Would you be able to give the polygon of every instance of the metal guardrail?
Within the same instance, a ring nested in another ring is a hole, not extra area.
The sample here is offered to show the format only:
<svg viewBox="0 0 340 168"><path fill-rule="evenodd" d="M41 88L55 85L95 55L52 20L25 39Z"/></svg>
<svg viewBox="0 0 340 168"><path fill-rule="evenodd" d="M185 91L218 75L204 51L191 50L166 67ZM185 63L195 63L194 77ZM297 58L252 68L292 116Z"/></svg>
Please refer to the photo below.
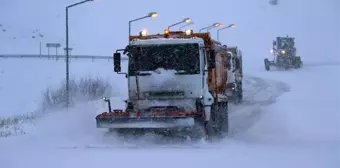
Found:
<svg viewBox="0 0 340 168"><path fill-rule="evenodd" d="M66 58L66 56L64 55L36 55L20 54L22 55L14 54L9 54L7 55L0 55L0 58L44 58L55 59L59 59ZM100 56L82 55L72 55L68 57L71 59L104 59L112 60L114 58L111 56ZM123 57L122 56L122 60L127 60L127 58Z"/></svg>

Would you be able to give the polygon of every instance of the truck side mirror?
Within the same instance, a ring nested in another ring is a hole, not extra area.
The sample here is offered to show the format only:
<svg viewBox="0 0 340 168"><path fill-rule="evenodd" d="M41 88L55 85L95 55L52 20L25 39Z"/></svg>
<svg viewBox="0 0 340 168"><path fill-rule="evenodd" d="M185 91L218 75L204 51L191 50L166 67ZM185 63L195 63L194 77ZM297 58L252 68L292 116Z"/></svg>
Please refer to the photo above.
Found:
<svg viewBox="0 0 340 168"><path fill-rule="evenodd" d="M117 53L119 52L115 53L114 53L113 57L114 61L114 72L121 72L121 53Z"/></svg>
<svg viewBox="0 0 340 168"><path fill-rule="evenodd" d="M273 46L276 46L276 41L273 41Z"/></svg>
<svg viewBox="0 0 340 168"><path fill-rule="evenodd" d="M215 58L216 54L215 55L215 50L209 50L208 65L208 69L212 69L215 68L216 64L215 66L215 60L216 62Z"/></svg>

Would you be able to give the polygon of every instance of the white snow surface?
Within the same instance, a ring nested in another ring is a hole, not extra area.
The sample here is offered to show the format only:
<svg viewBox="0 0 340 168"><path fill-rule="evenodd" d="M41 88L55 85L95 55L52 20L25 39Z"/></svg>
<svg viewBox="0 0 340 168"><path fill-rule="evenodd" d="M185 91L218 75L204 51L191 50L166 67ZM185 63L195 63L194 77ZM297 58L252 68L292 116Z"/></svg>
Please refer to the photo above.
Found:
<svg viewBox="0 0 340 168"><path fill-rule="evenodd" d="M159 11L159 17L133 23L132 34L137 34L139 30L146 27L152 34L160 32L171 22L188 16L193 18L195 31L212 23L211 18L224 24L235 23L237 27L221 32L220 38L223 44L240 46L244 57L245 87L245 105L230 106L230 118L231 136L220 141L192 143L188 142L164 142L159 138L150 135L131 140L126 140L96 127L94 117L106 109L106 105L103 101L97 102L79 103L73 109L55 111L31 120L20 122L16 125L0 128L16 132L19 136L0 137L0 168L69 168L120 167L129 168L144 167L185 168L189 167L202 168L210 167L255 168L340 168L340 64L339 0L292 0L280 1L278 6L269 6L268 0L258 1L240 1L210 0L209 4L219 4L209 11L210 17L206 17L207 4L190 1L182 1L175 11L158 0L147 0L142 2L148 5L148 9L140 7L140 3L129 1L95 1L73 9L70 13L70 47L74 48L73 54L105 55L125 46L127 38L126 32L128 28L127 21L147 13L149 9ZM1 0L0 5L0 46L1 54L37 54L39 50L39 42L60 42L64 48L64 7L70 4L70 0ZM42 91L47 85L53 87L64 78L64 62L59 61L52 65L29 60L4 60L0 59L0 117L26 113L36 108ZM306 65L301 69L284 71L279 70L265 71L263 65L263 58L270 57L271 42L276 36L295 36L298 53ZM106 76L111 80L119 95L111 98L115 108L124 108L123 100L127 90L123 75L119 77L112 72L112 62L90 64L82 63L78 60L70 67L76 78L87 74ZM45 36L41 39L32 39L32 31L37 29ZM112 8L116 6L129 6L132 12L126 12L126 8ZM195 3L195 10L187 9ZM232 4L232 8L225 9L227 4ZM43 53L47 54L47 50L43 45Z"/></svg>
<svg viewBox="0 0 340 168"><path fill-rule="evenodd" d="M252 71L252 74L245 77L245 105L237 106L231 106L230 110L231 128L231 134L228 138L215 142L186 143L182 142L163 142L158 137L146 136L133 140L125 140L113 134L108 134L106 130L95 128L95 115L107 109L104 102L92 102L79 104L74 108L68 111L62 111L51 113L35 122L35 126L26 127L26 135L4 138L0 139L0 161L5 168L31 167L77 167L102 167L107 166L132 167L221 167L229 166L236 167L285 167L334 168L339 167L340 149L339 122L339 89L340 79L338 73L340 69L340 65L328 66L306 66L302 69L298 70L265 72L262 67ZM124 107L123 98L112 98L115 107ZM314 80L316 75L319 80Z"/></svg>

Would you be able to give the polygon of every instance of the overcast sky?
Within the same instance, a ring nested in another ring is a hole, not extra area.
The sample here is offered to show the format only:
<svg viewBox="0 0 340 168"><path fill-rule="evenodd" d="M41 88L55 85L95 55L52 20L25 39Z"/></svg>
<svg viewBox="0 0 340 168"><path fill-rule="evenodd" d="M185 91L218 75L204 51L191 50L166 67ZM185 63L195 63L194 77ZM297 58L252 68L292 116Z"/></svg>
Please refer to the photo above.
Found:
<svg viewBox="0 0 340 168"><path fill-rule="evenodd" d="M70 12L70 46L74 48L73 54L100 55L111 55L116 49L125 47L128 41L128 21L145 15L153 10L159 13L157 18L143 20L133 23L132 33L136 33L143 28L147 28L150 33L162 32L164 28L189 16L195 24L190 27L196 31L215 22L220 22L225 25L235 23L237 27L220 32L220 40L227 45L238 45L248 59L255 59L268 57L272 42L275 37L288 35L296 37L297 52L305 59L339 59L340 55L339 49L340 43L340 7L339 0L279 0L279 5L271 6L268 0L211 0L207 1L195 0L175 0L171 1L155 0L127 0L123 1L111 0L97 0L72 8ZM80 0L0 0L0 54L18 53L31 54L39 53L39 39L32 39L32 33L36 28L44 35L42 42L59 42L65 48L65 6ZM212 37L216 39L216 30L211 30ZM43 46L43 53L47 53L47 49Z"/></svg>

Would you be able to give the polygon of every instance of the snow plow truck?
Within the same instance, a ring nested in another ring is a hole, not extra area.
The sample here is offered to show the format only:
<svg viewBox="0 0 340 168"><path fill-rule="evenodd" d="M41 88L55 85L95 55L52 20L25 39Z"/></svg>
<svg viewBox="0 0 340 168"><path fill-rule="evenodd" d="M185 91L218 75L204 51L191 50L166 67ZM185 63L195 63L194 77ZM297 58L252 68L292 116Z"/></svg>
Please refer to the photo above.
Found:
<svg viewBox="0 0 340 168"><path fill-rule="evenodd" d="M126 105L125 109L112 109L110 100L106 98L104 100L108 102L108 111L102 113L96 116L96 120L97 128L107 128L112 131L130 131L139 132L152 131L153 133L168 134L179 132L192 139L199 139L214 136L223 136L227 135L229 129L228 108L228 100L227 91L235 87L228 85L228 75L234 75L229 73L228 69L231 64L227 62L232 53L224 46L219 42L214 40L210 37L210 33L195 33L191 30L183 31L170 31L166 29L160 34L148 35L145 30L141 31L139 35L133 36L129 36L129 45L122 49L117 49L113 55L114 69L116 73L125 75L128 81L128 99L125 101ZM121 65L122 53L128 57L128 67L126 72L122 71Z"/></svg>
<svg viewBox="0 0 340 168"><path fill-rule="evenodd" d="M271 50L271 54L274 56L272 61L271 61L267 58L264 59L264 62L265 68L268 72L269 71L271 66L273 66L286 69L293 68L298 69L296 68L301 68L303 63L301 59L301 57L296 55L295 41L294 37L285 36L287 37L276 37L276 42L274 39L273 44L273 46Z"/></svg>

